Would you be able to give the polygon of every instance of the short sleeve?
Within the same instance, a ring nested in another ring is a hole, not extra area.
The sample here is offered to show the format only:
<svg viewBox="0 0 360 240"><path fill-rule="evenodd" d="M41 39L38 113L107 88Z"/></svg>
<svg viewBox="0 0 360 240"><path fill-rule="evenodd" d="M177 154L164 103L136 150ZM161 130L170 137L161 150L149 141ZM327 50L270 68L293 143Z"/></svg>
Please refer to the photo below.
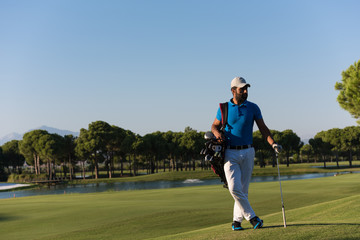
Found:
<svg viewBox="0 0 360 240"><path fill-rule="evenodd" d="M222 121L222 116L221 111L219 106L216 116L216 119L220 121Z"/></svg>
<svg viewBox="0 0 360 240"><path fill-rule="evenodd" d="M254 107L254 119L257 120L262 119L262 116L260 108L255 104Z"/></svg>

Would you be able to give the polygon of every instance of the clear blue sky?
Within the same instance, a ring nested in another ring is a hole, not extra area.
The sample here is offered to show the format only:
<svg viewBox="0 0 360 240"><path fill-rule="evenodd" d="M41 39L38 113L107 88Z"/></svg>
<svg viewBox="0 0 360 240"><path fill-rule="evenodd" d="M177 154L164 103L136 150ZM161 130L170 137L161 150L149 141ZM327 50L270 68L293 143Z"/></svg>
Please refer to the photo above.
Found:
<svg viewBox="0 0 360 240"><path fill-rule="evenodd" d="M269 128L279 130L292 129L303 139L312 137L319 131L356 125L356 121L346 111L341 109L336 100L338 92L334 90L335 83L341 80L341 72L360 59L360 1L302 0L265 1L157 0L100 1L78 0L0 0L0 137L13 132L23 133L43 125L74 131L78 131L94 121L101 120L142 135L156 131L183 131L187 125L199 131L208 131L215 117L219 102L231 99L230 82L235 76L243 76L251 85L248 98L260 106L265 122Z"/></svg>

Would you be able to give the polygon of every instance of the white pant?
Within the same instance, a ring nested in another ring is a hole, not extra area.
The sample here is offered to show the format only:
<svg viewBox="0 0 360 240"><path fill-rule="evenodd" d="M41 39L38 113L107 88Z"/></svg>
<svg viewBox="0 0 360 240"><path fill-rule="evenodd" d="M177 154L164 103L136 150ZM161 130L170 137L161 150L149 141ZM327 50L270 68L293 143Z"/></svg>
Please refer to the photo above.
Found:
<svg viewBox="0 0 360 240"><path fill-rule="evenodd" d="M228 184L229 191L235 201L233 215L233 221L242 222L244 218L249 221L252 218L256 216L248 200L248 190L249 186L254 165L255 152L254 148L240 150L226 149L225 154L225 160L224 169L226 177Z"/></svg>

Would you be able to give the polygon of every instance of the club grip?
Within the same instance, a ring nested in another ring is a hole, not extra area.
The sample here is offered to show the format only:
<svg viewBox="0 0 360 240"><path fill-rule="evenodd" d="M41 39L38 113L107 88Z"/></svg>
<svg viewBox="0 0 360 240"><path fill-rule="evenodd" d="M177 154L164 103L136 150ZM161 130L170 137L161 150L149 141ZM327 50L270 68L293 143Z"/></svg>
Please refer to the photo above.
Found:
<svg viewBox="0 0 360 240"><path fill-rule="evenodd" d="M286 227L286 223L285 210L284 206L282 206L282 211L284 226L285 229Z"/></svg>

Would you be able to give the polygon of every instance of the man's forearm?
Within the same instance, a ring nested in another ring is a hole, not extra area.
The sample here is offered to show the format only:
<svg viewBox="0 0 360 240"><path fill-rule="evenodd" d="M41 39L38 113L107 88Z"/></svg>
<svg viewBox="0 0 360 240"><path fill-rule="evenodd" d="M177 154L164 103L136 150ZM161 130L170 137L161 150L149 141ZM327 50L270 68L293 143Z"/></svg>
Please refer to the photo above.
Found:
<svg viewBox="0 0 360 240"><path fill-rule="evenodd" d="M214 134L216 138L222 138L222 134L219 130L219 126L218 126L214 124L211 126L211 130L213 134Z"/></svg>
<svg viewBox="0 0 360 240"><path fill-rule="evenodd" d="M267 127L260 130L260 131L265 140L272 146L273 142L274 144L275 142L271 134L270 130Z"/></svg>

